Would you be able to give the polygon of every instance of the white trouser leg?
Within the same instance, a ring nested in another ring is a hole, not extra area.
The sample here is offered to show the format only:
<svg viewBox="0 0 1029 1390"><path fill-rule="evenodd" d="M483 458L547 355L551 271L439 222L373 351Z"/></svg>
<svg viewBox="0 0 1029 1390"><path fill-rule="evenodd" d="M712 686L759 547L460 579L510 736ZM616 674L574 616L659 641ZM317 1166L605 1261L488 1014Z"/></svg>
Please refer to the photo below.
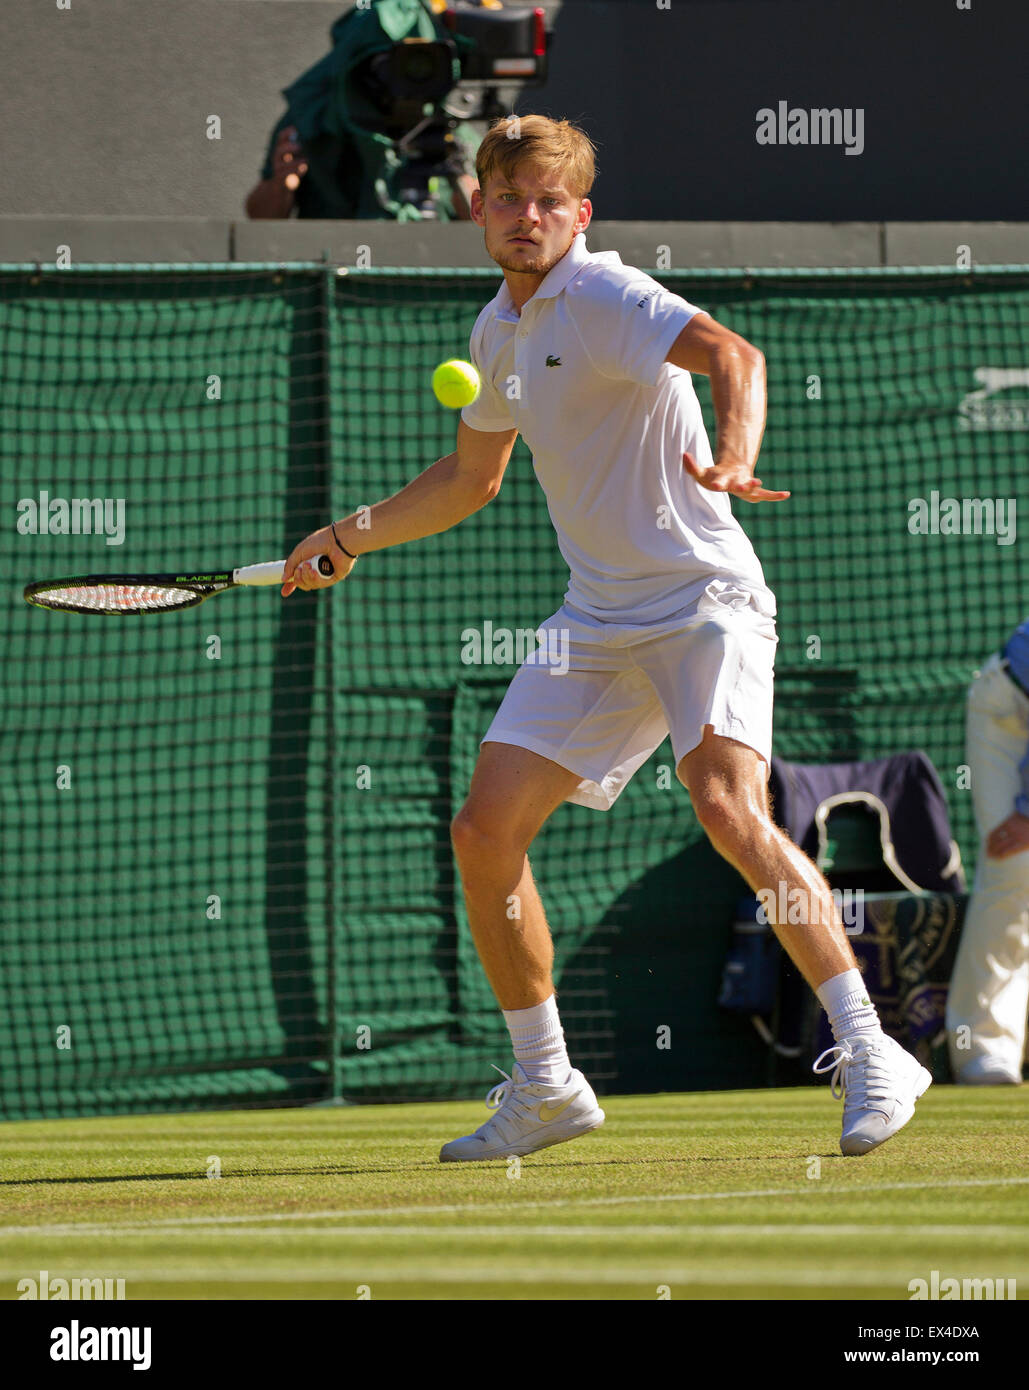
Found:
<svg viewBox="0 0 1029 1390"><path fill-rule="evenodd" d="M1029 699L1014 685L996 657L991 657L970 687L967 707L966 748L979 841L975 880L948 995L947 1026L952 1067L957 1077L972 1059L990 1057L1017 1074L1021 1071L1029 1006L1029 849L1002 860L986 858L985 841L990 832L1013 812L1015 798L1021 790L1018 767L1029 743Z"/></svg>

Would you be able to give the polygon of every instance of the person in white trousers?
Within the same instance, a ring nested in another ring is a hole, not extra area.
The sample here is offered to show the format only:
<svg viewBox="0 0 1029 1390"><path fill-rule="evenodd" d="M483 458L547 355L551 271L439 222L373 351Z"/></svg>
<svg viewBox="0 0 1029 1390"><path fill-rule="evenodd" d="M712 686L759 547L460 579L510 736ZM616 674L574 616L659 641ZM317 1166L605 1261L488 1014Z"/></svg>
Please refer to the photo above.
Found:
<svg viewBox="0 0 1029 1390"><path fill-rule="evenodd" d="M1029 1009L1029 620L1025 621L1001 651L988 659L968 690L966 748L979 840L977 869L948 996L947 1029L952 1070L958 1084L1021 1084Z"/></svg>

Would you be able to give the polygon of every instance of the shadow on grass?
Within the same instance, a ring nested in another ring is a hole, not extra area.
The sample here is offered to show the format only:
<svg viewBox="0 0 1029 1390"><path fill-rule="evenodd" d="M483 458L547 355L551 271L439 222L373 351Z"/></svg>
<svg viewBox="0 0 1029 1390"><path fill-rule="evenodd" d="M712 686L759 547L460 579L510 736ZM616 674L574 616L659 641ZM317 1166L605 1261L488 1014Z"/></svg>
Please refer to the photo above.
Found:
<svg viewBox="0 0 1029 1390"><path fill-rule="evenodd" d="M363 1176L392 1175L464 1168L479 1169L508 1162L506 1157L472 1162L442 1164L437 1160L375 1168L359 1165L334 1165L308 1168L242 1169L223 1171L217 1182L246 1178ZM690 1164L717 1164L738 1165L759 1162L806 1162L811 1154L784 1153L774 1154L730 1156L708 1155L661 1158L610 1158L572 1162L547 1162L547 1170L565 1168L578 1170L603 1167L638 1168L680 1167ZM41 1186L69 1184L96 1184L172 1181L211 1181L205 1171L1 1179L0 1187ZM817 1156L827 1159L840 1159L841 1155L829 1153Z"/></svg>

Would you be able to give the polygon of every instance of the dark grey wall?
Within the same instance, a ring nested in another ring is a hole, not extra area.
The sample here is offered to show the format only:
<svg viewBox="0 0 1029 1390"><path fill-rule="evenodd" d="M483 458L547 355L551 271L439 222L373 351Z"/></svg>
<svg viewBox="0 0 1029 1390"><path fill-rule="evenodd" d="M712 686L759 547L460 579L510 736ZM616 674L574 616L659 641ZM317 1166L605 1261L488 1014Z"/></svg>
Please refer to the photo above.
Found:
<svg viewBox="0 0 1029 1390"><path fill-rule="evenodd" d="M1029 220L1029 180L1024 178L1029 7L1024 0L970 0L971 10L958 10L958 0L666 0L587 0L541 0L555 27L551 81L544 90L524 95L518 107L581 120L600 148L594 211L599 220ZM66 0L0 0L0 109L5 154L0 213L235 219L260 167L270 131L284 110L280 90L327 51L329 25L350 6L343 0ZM760 147L755 142L755 112L781 99L793 106L863 107L866 151L850 157L840 148ZM204 121L214 113L222 119L222 140L207 140Z"/></svg>
<svg viewBox="0 0 1029 1390"><path fill-rule="evenodd" d="M71 214L232 218L242 216L245 196L256 182L271 131L285 110L280 91L329 50L329 27L352 6L350 0L63 0L71 8L59 11L56 0L0 0L0 115L5 176L0 183L0 214ZM222 139L212 142L205 135L206 118L213 113L221 117ZM558 9L557 0L536 0L549 15Z"/></svg>
<svg viewBox="0 0 1029 1390"><path fill-rule="evenodd" d="M565 0L555 22L552 80L544 92L524 99L517 108L580 120L599 148L596 215L614 219L896 220L1026 219L1029 215L1025 146L1029 97L1029 4L1024 0L969 0L970 10L957 9L958 0ZM841 147L758 146L756 112L783 99L792 108L863 108L865 152L848 156Z"/></svg>

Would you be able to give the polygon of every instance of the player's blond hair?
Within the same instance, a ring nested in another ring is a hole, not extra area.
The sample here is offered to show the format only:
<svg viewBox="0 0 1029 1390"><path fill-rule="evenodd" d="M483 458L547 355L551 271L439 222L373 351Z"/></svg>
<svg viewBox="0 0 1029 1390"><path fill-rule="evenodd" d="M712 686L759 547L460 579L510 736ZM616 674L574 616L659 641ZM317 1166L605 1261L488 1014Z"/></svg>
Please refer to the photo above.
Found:
<svg viewBox="0 0 1029 1390"><path fill-rule="evenodd" d="M480 144L476 157L476 173L481 191L485 194L490 180L498 175L511 180L519 168L531 165L557 177L573 198L580 199L589 194L596 177L595 147L583 131L566 120L557 121L539 114L505 116L494 122Z"/></svg>

